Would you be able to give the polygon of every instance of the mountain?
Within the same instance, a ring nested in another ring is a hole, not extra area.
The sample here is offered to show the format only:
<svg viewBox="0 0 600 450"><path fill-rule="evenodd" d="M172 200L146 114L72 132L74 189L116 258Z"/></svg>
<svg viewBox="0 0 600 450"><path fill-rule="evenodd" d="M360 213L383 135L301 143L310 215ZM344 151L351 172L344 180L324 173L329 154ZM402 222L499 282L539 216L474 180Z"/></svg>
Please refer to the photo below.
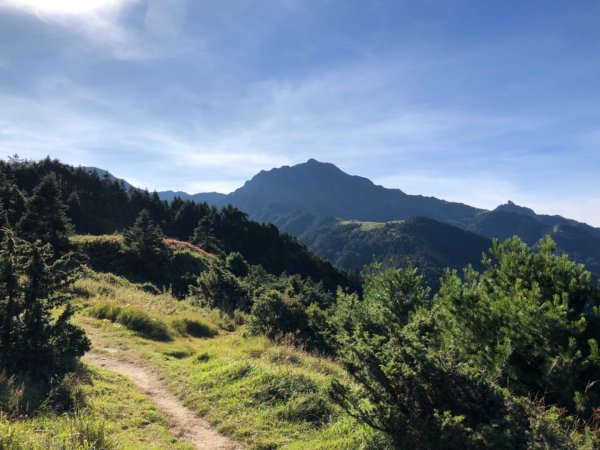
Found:
<svg viewBox="0 0 600 450"><path fill-rule="evenodd" d="M334 165L310 159L306 163L260 172L240 188L228 195L223 200L236 206L258 219L269 221L274 215L299 210L319 216L330 216L353 220L382 222L405 219L414 216L424 216L454 224L465 224L481 210L459 203L449 202L432 197L407 194L398 189L387 189L374 183L366 178L346 174Z"/></svg>
<svg viewBox="0 0 600 450"><path fill-rule="evenodd" d="M90 173L95 173L101 178L107 178L110 180L115 180L119 182L126 190L135 189L132 185L123 179L116 177L106 170L94 167L85 167L84 165L83 169Z"/></svg>
<svg viewBox="0 0 600 450"><path fill-rule="evenodd" d="M477 268L481 268L482 254L491 247L491 240L457 227L424 217L414 217L401 221L393 221L382 223L374 222L345 221L338 219L323 221L319 226L314 221L312 227L299 236L300 240L307 244L315 253L328 259L338 266L348 269L360 269L376 260L386 265L403 266L409 257L412 264L420 268L429 285L435 288L439 285L439 279L446 267L459 270L471 263Z"/></svg>
<svg viewBox="0 0 600 450"><path fill-rule="evenodd" d="M260 172L238 189L227 195L214 193L200 194L184 197L220 206L231 204L244 211L257 220L274 223L281 229L296 236L319 254L331 258L343 267L356 267L346 258L339 258L325 249L331 246L322 242L327 238L335 242L334 247L340 243L335 233L340 233L346 239L365 239L360 233L348 233L338 220L381 223L405 220L417 216L436 220L476 234L486 239L497 238L502 240L517 235L531 246L547 235L553 236L560 250L567 253L575 260L586 264L587 268L595 274L600 274L600 229L561 216L539 215L529 208L517 205L511 201L490 211L426 196L407 194L398 189L388 189L375 184L367 178L347 174L331 163L324 163L311 159L304 163L293 166L286 166ZM389 252L382 247L376 255L389 259ZM158 193L163 198L172 198L172 193ZM388 236L378 236L387 242L394 247ZM313 239L316 232L328 237ZM411 253L403 250L398 257ZM351 243L344 243L346 249L352 247ZM418 233L414 232L410 235L417 239ZM371 251L359 245L364 252ZM365 259L363 255L356 260Z"/></svg>
<svg viewBox="0 0 600 450"><path fill-rule="evenodd" d="M222 193L214 192L195 194L192 195L182 191L175 191L170 190L166 191L159 192L160 198L164 200L171 201L175 198L178 197L184 200L190 200L198 203L205 202L211 204L218 205L224 205L227 203L224 199L228 196Z"/></svg>

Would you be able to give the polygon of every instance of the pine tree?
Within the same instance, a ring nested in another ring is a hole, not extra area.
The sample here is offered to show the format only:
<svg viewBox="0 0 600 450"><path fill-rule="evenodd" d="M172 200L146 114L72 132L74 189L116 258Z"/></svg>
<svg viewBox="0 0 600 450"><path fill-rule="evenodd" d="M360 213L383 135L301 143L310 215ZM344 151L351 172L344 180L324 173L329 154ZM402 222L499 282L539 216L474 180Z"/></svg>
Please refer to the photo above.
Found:
<svg viewBox="0 0 600 450"><path fill-rule="evenodd" d="M125 252L135 256L141 260L155 260L156 258L168 256L168 248L164 242L164 235L160 227L155 224L151 218L147 209L143 209L139 214L133 225L124 231L124 240L123 247Z"/></svg>
<svg viewBox="0 0 600 450"><path fill-rule="evenodd" d="M156 225L150 216L149 210L143 209L135 221L133 225L124 231L123 252L127 255L129 260L128 264L132 275L140 281L148 281L159 283L164 280L169 267L169 262L172 256L172 252L164 241L164 235L160 227Z"/></svg>
<svg viewBox="0 0 600 450"><path fill-rule="evenodd" d="M70 296L66 291L77 275L76 264L70 253L55 260L51 246L40 242L30 243L16 237L11 230L5 229L0 254L0 366L10 373L31 375L36 379L49 381L73 369L78 358L89 349L89 342L83 330L68 322L74 312L69 302Z"/></svg>
<svg viewBox="0 0 600 450"><path fill-rule="evenodd" d="M55 254L62 254L69 246L68 236L72 233L73 227L66 213L66 207L62 201L60 195L60 191L55 174L51 173L46 176L34 190L31 196L26 203L26 211L19 223L18 227L22 237L32 242L40 240L44 243L52 244Z"/></svg>
<svg viewBox="0 0 600 450"><path fill-rule="evenodd" d="M1 215L0 220L1 226L14 226L22 216L25 210L25 199L22 193L16 186L13 175L9 168L5 168L5 171L0 170L0 207Z"/></svg>

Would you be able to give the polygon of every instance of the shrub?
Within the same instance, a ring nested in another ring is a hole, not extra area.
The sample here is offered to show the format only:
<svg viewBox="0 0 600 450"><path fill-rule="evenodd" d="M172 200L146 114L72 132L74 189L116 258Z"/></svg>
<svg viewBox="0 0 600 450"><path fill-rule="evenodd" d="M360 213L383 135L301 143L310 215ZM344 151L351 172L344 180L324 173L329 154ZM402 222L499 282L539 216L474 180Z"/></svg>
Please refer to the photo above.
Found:
<svg viewBox="0 0 600 450"><path fill-rule="evenodd" d="M410 265L404 269L391 269L371 275L366 284L363 298L340 293L335 317L339 358L359 388L333 381L330 393L333 400L358 420L387 434L397 448L489 449L497 448L596 448L599 440L582 420L568 415L573 401L577 406L570 414L580 413L585 418L588 411L598 407L597 386L590 380L598 380L598 360L591 341L585 341L588 318L575 310L595 295L589 288L589 275L563 257L555 257L550 242L543 243L537 255L516 239L495 245L492 254L497 262L485 258L486 273L478 274L471 267L465 270L464 281L452 272L443 280L440 293L431 305L421 276ZM549 398L556 407L546 408L542 402ZM543 392L540 383L551 389Z"/></svg>
<svg viewBox="0 0 600 450"><path fill-rule="evenodd" d="M247 311L250 303L247 291L240 281L224 267L219 262L211 261L208 265L207 269L200 274L196 281L197 286L190 286L190 295L201 305L219 309L230 315L237 309Z"/></svg>
<svg viewBox="0 0 600 450"><path fill-rule="evenodd" d="M327 350L330 331L328 314L314 302L307 306L300 293L295 295L286 293L282 293L276 290L271 290L261 294L254 300L248 322L250 331L257 334L263 334L272 339L278 339L282 336L296 344L311 349Z"/></svg>

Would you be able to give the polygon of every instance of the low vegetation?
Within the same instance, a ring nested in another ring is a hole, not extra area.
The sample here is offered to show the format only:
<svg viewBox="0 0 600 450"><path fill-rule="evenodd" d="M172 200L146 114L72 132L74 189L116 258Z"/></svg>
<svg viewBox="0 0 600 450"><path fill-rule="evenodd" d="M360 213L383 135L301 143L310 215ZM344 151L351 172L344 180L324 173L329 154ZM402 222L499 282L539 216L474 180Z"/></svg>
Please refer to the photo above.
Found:
<svg viewBox="0 0 600 450"><path fill-rule="evenodd" d="M90 308L89 313L93 316L99 319L105 319L122 324L127 328L146 338L161 341L171 341L172 337L171 333L167 325L159 319L154 317L140 309L128 307L122 307L116 304L102 303Z"/></svg>
<svg viewBox="0 0 600 450"><path fill-rule="evenodd" d="M329 399L328 390L333 378L346 378L341 368L331 359L310 354L287 342L274 343L264 337L248 335L246 327L242 326L229 333L232 324L214 310L200 309L191 302L178 300L167 293L155 295L142 290L139 286L115 275L90 272L73 286L80 298L75 303L83 308L75 321L87 330L98 349L117 349L124 354L133 354L144 359L147 364L162 375L169 386L184 403L207 419L223 432L253 448L305 448L326 449L381 448L383 437L362 426L348 416ZM107 297L133 310L147 305L148 314L155 318L160 317L163 324L169 327L172 339L168 342L149 339L116 322L100 319L87 313L107 304ZM190 328L201 330L196 337Z"/></svg>
<svg viewBox="0 0 600 450"><path fill-rule="evenodd" d="M0 448L12 450L28 450L71 449L76 450L103 449L107 450L118 449L186 449L191 450L191 446L178 442L177 438L169 432L165 420L150 401L124 378L111 372L91 367L87 367L80 370L76 375L68 377L46 400L45 406L32 415L24 416L16 410L3 408L0 414ZM3 383L2 396L10 395Z"/></svg>

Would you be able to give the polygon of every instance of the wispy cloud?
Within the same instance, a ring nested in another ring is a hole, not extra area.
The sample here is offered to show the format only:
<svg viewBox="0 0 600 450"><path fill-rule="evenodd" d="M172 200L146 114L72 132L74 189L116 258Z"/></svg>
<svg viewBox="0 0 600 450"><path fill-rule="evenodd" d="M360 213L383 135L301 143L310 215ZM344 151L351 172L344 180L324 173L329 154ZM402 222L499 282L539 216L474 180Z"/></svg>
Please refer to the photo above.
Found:
<svg viewBox="0 0 600 450"><path fill-rule="evenodd" d="M563 103L549 105L544 98L561 79L558 72L541 71L528 65L545 41L516 34L492 45L476 38L450 46L444 33L436 48L428 43L441 33L436 22L398 38L400 26L394 22L388 46L369 39L360 15L340 30L336 2L280 1L189 2L185 0L106 0L76 1L0 0L0 21L20 46L0 45L0 155L19 153L28 159L54 155L70 163L100 166L142 187L190 191L231 190L262 169L301 162L311 157L335 163L350 173L367 176L384 185L490 208L511 199L543 211L556 199L557 207L584 191L588 200L579 202L570 211L574 217L589 217L600 193L587 179L595 177L599 141L593 97L585 95L588 122L573 120L573 110L580 111L581 95L563 95Z"/></svg>
<svg viewBox="0 0 600 450"><path fill-rule="evenodd" d="M166 2L158 0L62 0L50 1L28 0L0 0L0 13L7 12L26 14L36 18L47 26L61 28L64 32L77 35L78 39L69 40L69 47L81 53L88 53L99 50L111 57L124 60L141 60L172 56L190 50L191 43L179 35L185 16L188 0L174 0ZM140 8L144 13L143 27L130 20L130 15L134 13L139 14Z"/></svg>

